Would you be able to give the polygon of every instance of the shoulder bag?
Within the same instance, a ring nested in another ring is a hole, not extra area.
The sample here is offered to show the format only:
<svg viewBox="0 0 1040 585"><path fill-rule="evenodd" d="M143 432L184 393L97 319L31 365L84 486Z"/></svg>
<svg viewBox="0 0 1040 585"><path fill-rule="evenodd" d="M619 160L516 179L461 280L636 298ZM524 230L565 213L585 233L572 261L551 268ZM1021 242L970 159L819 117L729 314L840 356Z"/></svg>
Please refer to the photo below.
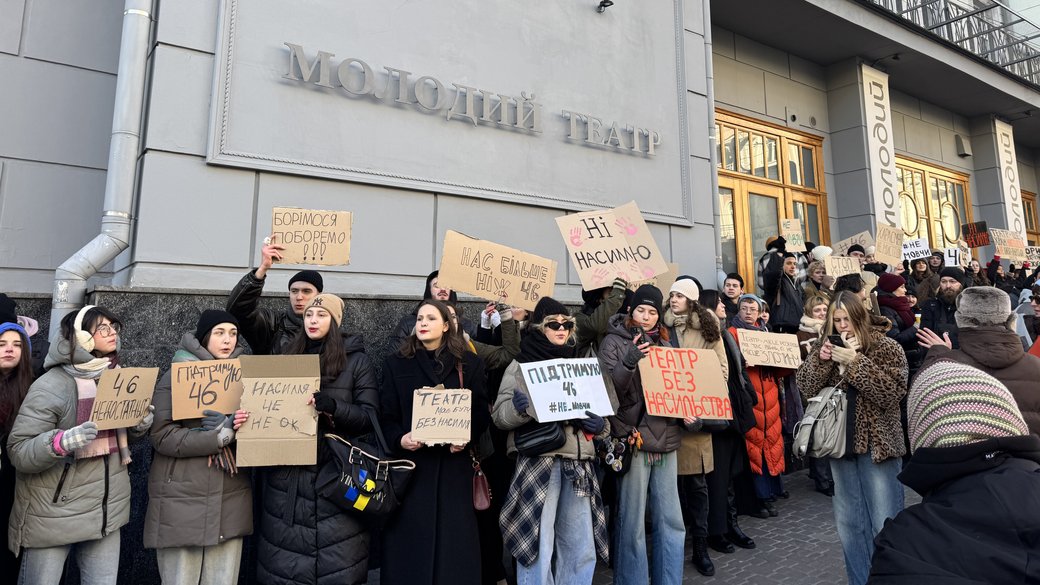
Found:
<svg viewBox="0 0 1040 585"><path fill-rule="evenodd" d="M795 425L792 449L795 456L800 457L808 456L819 458L829 457L834 458L842 458L846 452L847 400L846 392L839 388L843 380L839 380L838 384L824 388L819 394L809 400L802 419Z"/></svg>

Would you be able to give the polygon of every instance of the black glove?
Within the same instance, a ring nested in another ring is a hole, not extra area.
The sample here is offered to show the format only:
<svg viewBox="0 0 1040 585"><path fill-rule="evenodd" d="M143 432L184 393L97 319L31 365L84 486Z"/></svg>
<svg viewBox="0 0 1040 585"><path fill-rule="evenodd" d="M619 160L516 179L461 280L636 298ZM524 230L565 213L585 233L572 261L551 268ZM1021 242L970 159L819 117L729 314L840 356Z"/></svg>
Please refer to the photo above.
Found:
<svg viewBox="0 0 1040 585"><path fill-rule="evenodd" d="M631 344L626 354L622 357L622 362L625 367L629 369L634 369L637 367L638 363L645 355L640 348L635 344Z"/></svg>
<svg viewBox="0 0 1040 585"><path fill-rule="evenodd" d="M530 400L526 394L518 389L516 389L512 397L512 404L518 413L525 413L530 405Z"/></svg>
<svg viewBox="0 0 1040 585"><path fill-rule="evenodd" d="M330 414L335 414L336 408L336 403L334 399L326 393L323 392L313 393L314 401L314 406L317 411Z"/></svg>
<svg viewBox="0 0 1040 585"><path fill-rule="evenodd" d="M581 419L580 418L579 423L582 429L586 432L595 435L600 433L603 429L605 425L604 418L590 411L585 411L585 415L589 418Z"/></svg>
<svg viewBox="0 0 1040 585"><path fill-rule="evenodd" d="M230 418L219 412L211 410L204 410L201 424L203 429L208 431L223 427L231 428L233 425L233 419Z"/></svg>

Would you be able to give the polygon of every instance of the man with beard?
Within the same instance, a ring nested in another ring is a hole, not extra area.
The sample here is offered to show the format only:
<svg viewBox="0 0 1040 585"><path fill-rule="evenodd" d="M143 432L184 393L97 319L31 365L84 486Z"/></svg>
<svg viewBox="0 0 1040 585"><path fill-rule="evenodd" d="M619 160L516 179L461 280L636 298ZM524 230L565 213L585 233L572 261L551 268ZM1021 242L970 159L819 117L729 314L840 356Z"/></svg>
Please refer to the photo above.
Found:
<svg viewBox="0 0 1040 585"><path fill-rule="evenodd" d="M923 304L920 330L918 334L919 343L927 350L932 345L935 337L949 341L949 346L953 349L959 349L958 328L955 316L956 312L956 299L963 288L964 272L958 267L946 267L939 273L939 285L937 295Z"/></svg>

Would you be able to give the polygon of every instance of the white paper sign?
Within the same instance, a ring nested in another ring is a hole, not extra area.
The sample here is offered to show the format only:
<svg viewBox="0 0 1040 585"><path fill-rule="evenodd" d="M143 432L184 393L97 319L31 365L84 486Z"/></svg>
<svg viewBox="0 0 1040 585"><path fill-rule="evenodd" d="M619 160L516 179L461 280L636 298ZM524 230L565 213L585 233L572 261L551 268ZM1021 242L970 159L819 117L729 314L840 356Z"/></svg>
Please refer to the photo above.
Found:
<svg viewBox="0 0 1040 585"><path fill-rule="evenodd" d="M538 422L548 422L586 418L585 413L586 409L600 416L609 416L615 414L604 383L599 362L597 358L583 358L579 359L560 359L520 364L521 385L527 388Z"/></svg>
<svg viewBox="0 0 1040 585"><path fill-rule="evenodd" d="M919 258L929 258L932 254L927 239L914 239L912 240L905 240L903 244L903 255L906 260L912 261Z"/></svg>

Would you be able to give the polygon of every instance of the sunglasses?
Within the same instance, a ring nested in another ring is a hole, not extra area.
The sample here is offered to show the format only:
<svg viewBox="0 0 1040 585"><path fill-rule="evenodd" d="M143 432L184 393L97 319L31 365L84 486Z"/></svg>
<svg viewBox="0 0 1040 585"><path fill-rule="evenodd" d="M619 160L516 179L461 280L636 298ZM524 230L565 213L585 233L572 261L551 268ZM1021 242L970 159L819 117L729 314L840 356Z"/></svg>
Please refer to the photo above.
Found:
<svg viewBox="0 0 1040 585"><path fill-rule="evenodd" d="M551 321L544 324L544 327L555 331L564 330L570 330L574 328L575 324L573 321L557 322L559 321Z"/></svg>

